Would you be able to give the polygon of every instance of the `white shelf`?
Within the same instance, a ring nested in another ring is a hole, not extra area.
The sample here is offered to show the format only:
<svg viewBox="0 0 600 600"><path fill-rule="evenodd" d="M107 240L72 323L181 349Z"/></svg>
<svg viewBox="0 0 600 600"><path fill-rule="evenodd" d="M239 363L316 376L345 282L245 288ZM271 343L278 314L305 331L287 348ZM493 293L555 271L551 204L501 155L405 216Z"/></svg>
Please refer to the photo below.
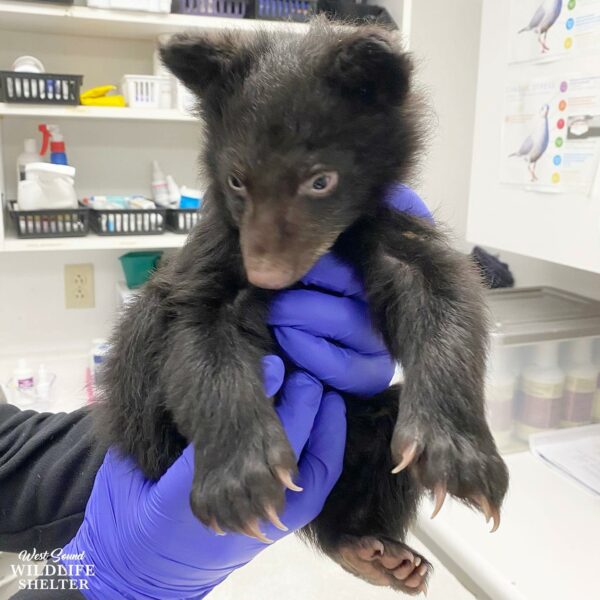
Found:
<svg viewBox="0 0 600 600"><path fill-rule="evenodd" d="M169 232L160 235L134 236L101 236L91 233L84 237L35 239L18 239L12 230L7 230L5 234L4 244L2 250L6 252L23 252L89 250L106 250L117 249L130 250L180 248L188 236Z"/></svg>
<svg viewBox="0 0 600 600"><path fill-rule="evenodd" d="M174 14L157 14L141 12L96 9L80 6L55 6L38 3L27 3L0 0L0 29L41 32L82 36L109 37L116 37L134 39L152 39L161 34L196 29L229 29L252 30L260 29L304 31L307 26L301 23L293 23L247 19L240 19Z"/></svg>
<svg viewBox="0 0 600 600"><path fill-rule="evenodd" d="M31 105L0 103L0 117L26 118L31 117L70 118L98 119L133 120L152 120L174 122L187 122L196 121L194 117L173 109L142 109L111 107L77 106L63 106Z"/></svg>

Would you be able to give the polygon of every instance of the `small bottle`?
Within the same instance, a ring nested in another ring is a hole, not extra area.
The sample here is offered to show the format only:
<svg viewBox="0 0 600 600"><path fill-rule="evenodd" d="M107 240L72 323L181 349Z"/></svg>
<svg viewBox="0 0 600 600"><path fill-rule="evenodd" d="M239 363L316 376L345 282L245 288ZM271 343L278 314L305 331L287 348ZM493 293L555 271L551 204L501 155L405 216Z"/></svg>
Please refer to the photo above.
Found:
<svg viewBox="0 0 600 600"><path fill-rule="evenodd" d="M29 138L24 140L24 151L18 156L17 163L17 181L25 181L25 168L27 164L38 162L41 161L37 152L36 139Z"/></svg>
<svg viewBox="0 0 600 600"><path fill-rule="evenodd" d="M179 208L180 196L180 190L174 179L170 174L166 178L166 182L168 187L169 199L169 207L175 209Z"/></svg>
<svg viewBox="0 0 600 600"><path fill-rule="evenodd" d="M565 373L558 367L559 357L559 347L557 342L546 342L535 345L532 363L523 370L521 380L521 390L516 429L517 436L526 442L531 434L558 428L562 414L563 400L565 384Z"/></svg>
<svg viewBox="0 0 600 600"><path fill-rule="evenodd" d="M20 391L31 391L34 387L34 378L33 371L27 364L25 359L19 359L15 370L13 374L16 388Z"/></svg>
<svg viewBox="0 0 600 600"><path fill-rule="evenodd" d="M506 445L511 440L514 424L513 415L517 378L517 372L515 366L516 348L494 348L491 356L486 381L486 410L488 422L498 446Z"/></svg>
<svg viewBox="0 0 600 600"><path fill-rule="evenodd" d="M563 415L560 422L561 427L579 426L591 423L598 376L598 369L592 362L592 338L583 338L566 342L563 346L563 364L566 375Z"/></svg>
<svg viewBox="0 0 600 600"><path fill-rule="evenodd" d="M166 179L157 161L153 160L153 170L152 191L154 200L157 205L164 207L169 207L169 191Z"/></svg>
<svg viewBox="0 0 600 600"><path fill-rule="evenodd" d="M200 190L187 187L188 186L182 186L180 189L180 195L179 208L184 209L199 209L201 205L202 199L202 194Z"/></svg>
<svg viewBox="0 0 600 600"><path fill-rule="evenodd" d="M104 339L99 338L92 340L91 361L91 371L93 383L97 383L101 374L102 365L105 360L110 347L108 342Z"/></svg>

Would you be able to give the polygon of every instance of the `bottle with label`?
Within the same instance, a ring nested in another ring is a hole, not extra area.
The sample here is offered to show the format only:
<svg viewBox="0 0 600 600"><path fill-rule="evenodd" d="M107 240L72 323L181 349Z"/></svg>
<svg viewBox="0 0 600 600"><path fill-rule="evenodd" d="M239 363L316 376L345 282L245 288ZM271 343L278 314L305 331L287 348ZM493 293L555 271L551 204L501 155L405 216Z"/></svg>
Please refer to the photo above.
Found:
<svg viewBox="0 0 600 600"><path fill-rule="evenodd" d="M32 369L30 368L25 359L19 359L15 370L13 371L12 388L13 393L10 401L21 408L28 408L34 403L35 399L34 374Z"/></svg>
<svg viewBox="0 0 600 600"><path fill-rule="evenodd" d="M101 369L110 348L108 341L104 339L98 338L92 340L91 359L91 371L93 383L98 383L101 373Z"/></svg>
<svg viewBox="0 0 600 600"><path fill-rule="evenodd" d="M533 349L531 364L522 370L520 397L516 430L517 436L526 442L531 434L558 428L563 412L563 401L565 385L565 375L559 366L559 346L557 342L544 342L536 345Z"/></svg>
<svg viewBox="0 0 600 600"><path fill-rule="evenodd" d="M591 423L598 376L598 369L592 362L593 340L589 338L580 338L563 343L562 351L563 359L562 363L566 374L563 414L560 423L561 427L579 426Z"/></svg>
<svg viewBox="0 0 600 600"><path fill-rule="evenodd" d="M33 371L27 364L26 359L18 359L17 367L14 371L14 380L16 389L20 391L31 391L34 387L34 376Z"/></svg>
<svg viewBox="0 0 600 600"><path fill-rule="evenodd" d="M17 163L17 181L21 181L25 180L25 168L27 164L39 162L39 156L37 152L36 140L31 138L24 140L24 151L18 156Z"/></svg>
<svg viewBox="0 0 600 600"><path fill-rule="evenodd" d="M514 425L514 402L517 379L517 365L519 348L509 348L497 347L491 352L489 365L486 380L486 413L488 422L497 444L501 447L507 445L512 436Z"/></svg>

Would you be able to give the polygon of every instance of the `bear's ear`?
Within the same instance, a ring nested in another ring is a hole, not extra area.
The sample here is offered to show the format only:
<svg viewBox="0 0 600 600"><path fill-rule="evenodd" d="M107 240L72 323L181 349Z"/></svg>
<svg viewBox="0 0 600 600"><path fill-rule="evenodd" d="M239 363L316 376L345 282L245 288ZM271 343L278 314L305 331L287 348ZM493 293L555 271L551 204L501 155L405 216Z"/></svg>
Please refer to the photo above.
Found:
<svg viewBox="0 0 600 600"><path fill-rule="evenodd" d="M410 56L398 48L391 34L382 29L364 28L339 40L332 49L328 60L327 77L330 84L344 94L359 98L368 103L389 103L400 104L408 94L413 66Z"/></svg>
<svg viewBox="0 0 600 600"><path fill-rule="evenodd" d="M202 95L210 86L223 84L227 78L235 74L242 75L248 66L248 53L244 49L244 45L240 34L235 32L208 32L204 34L193 35L189 34L178 34L174 36L165 44L160 46L159 51L162 62L183 84L198 95Z"/></svg>

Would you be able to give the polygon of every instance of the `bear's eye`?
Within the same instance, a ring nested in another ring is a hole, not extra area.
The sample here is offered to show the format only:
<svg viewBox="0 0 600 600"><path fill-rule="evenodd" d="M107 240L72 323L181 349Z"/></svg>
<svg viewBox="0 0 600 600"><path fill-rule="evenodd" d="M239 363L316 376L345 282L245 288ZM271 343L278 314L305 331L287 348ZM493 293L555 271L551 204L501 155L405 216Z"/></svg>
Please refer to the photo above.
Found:
<svg viewBox="0 0 600 600"><path fill-rule="evenodd" d="M328 177L324 175L322 175L314 180L313 179L312 188L317 191L321 191L327 188L329 181Z"/></svg>
<svg viewBox="0 0 600 600"><path fill-rule="evenodd" d="M227 180L228 184L232 189L236 191L240 191L244 190L245 187L239 178L234 174L229 174Z"/></svg>
<svg viewBox="0 0 600 600"><path fill-rule="evenodd" d="M325 195L333 191L337 185L338 181L338 173L334 171L319 172L301 185L304 191L310 194L320 196Z"/></svg>

